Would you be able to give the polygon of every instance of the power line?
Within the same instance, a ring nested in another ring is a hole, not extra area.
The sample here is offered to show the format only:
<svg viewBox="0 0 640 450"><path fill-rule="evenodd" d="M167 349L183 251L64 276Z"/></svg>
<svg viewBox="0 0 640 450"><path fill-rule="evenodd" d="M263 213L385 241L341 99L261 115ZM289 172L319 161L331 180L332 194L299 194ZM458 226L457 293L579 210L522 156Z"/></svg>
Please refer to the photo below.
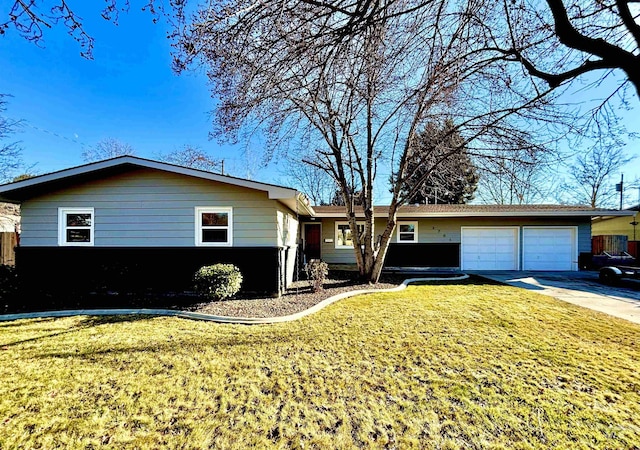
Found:
<svg viewBox="0 0 640 450"><path fill-rule="evenodd" d="M56 137L79 145L83 148L89 147L89 145L77 139L72 139L56 132L45 129L37 126L27 121L23 121L22 123L36 130Z"/></svg>

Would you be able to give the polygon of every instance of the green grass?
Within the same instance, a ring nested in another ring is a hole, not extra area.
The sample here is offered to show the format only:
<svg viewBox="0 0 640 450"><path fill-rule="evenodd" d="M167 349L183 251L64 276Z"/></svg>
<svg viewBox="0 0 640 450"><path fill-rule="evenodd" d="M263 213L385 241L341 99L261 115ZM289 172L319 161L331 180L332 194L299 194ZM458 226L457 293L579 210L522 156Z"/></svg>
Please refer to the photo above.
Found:
<svg viewBox="0 0 640 450"><path fill-rule="evenodd" d="M236 326L167 318L123 317L106 319L86 317L0 323L0 448L55 448L209 448L637 448L640 438L640 326L514 288L470 283L455 285L415 286L401 293L368 295L345 300L298 322L265 326Z"/></svg>

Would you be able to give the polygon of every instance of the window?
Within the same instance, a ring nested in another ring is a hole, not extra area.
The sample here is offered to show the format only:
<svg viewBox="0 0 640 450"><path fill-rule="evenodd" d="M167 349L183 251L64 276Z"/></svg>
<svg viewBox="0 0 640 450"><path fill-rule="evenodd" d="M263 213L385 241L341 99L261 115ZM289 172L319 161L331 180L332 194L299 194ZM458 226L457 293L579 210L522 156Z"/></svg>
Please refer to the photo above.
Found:
<svg viewBox="0 0 640 450"><path fill-rule="evenodd" d="M415 222L399 222L397 230L397 243L418 243L418 222L414 221Z"/></svg>
<svg viewBox="0 0 640 450"><path fill-rule="evenodd" d="M336 222L335 244L335 248L353 248L353 242L351 230L349 226L348 222ZM357 223L357 229L360 237L362 237L364 230L364 223Z"/></svg>
<svg viewBox="0 0 640 450"><path fill-rule="evenodd" d="M94 208L59 208L58 225L59 230L58 243L61 246L92 246L94 242Z"/></svg>
<svg viewBox="0 0 640 450"><path fill-rule="evenodd" d="M195 207L196 221L196 246L231 246L233 241L232 232L232 225L233 223L231 207Z"/></svg>

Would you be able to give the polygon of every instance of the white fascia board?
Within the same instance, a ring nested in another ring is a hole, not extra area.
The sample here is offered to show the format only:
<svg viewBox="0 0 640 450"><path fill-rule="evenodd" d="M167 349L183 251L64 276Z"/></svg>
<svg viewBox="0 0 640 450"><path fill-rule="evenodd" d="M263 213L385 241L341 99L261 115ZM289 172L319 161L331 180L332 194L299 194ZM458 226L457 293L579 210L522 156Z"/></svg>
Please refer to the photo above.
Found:
<svg viewBox="0 0 640 450"><path fill-rule="evenodd" d="M617 217L623 217L625 216L630 217L634 216L639 212L635 211L622 210L622 211L616 210L618 211L600 211L597 215L593 215L593 220L602 220L611 219Z"/></svg>
<svg viewBox="0 0 640 450"><path fill-rule="evenodd" d="M114 164L112 160L102 161L59 171L37 176L16 182L11 183L0 186L0 194L2 193L29 187L74 176L84 174L93 171L111 167L125 162L119 159L118 164Z"/></svg>
<svg viewBox="0 0 640 450"><path fill-rule="evenodd" d="M417 212L409 213L397 212L397 220L401 220L405 218L453 218L476 217L578 217L597 217L620 216L634 216L624 211L590 211L523 211L517 212L513 211L505 212L489 212L485 211L479 212L451 212L423 213ZM343 218L344 214L321 213L315 213L315 217L322 218ZM375 213L373 217L380 218L388 217L386 213ZM357 213L356 218L362 215Z"/></svg>
<svg viewBox="0 0 640 450"><path fill-rule="evenodd" d="M438 213L422 214L418 213L402 214L396 215L399 217L574 217L578 216L583 217L592 217L602 215L602 212L588 211L523 211L519 212L512 211L508 212L486 212L448 213ZM625 216L629 214L617 214L621 216Z"/></svg>
<svg viewBox="0 0 640 450"><path fill-rule="evenodd" d="M279 201L285 205L291 210L296 212L301 215L309 216L313 217L317 216L315 212L305 196L301 193L297 192L297 195L293 198L279 199Z"/></svg>

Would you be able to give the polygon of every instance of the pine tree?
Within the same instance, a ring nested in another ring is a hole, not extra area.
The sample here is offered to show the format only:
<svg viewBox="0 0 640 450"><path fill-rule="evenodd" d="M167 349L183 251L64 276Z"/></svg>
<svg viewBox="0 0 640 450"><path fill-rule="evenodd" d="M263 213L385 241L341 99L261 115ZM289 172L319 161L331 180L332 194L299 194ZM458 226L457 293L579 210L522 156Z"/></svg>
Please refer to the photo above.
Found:
<svg viewBox="0 0 640 450"><path fill-rule="evenodd" d="M476 168L468 154L464 139L457 130L452 120L447 119L442 126L432 122L428 123L423 131L417 135L416 144L412 147L408 163L409 180L404 190L405 194L409 196L407 203L414 204L439 203L450 204L463 204L473 199L479 178Z"/></svg>

